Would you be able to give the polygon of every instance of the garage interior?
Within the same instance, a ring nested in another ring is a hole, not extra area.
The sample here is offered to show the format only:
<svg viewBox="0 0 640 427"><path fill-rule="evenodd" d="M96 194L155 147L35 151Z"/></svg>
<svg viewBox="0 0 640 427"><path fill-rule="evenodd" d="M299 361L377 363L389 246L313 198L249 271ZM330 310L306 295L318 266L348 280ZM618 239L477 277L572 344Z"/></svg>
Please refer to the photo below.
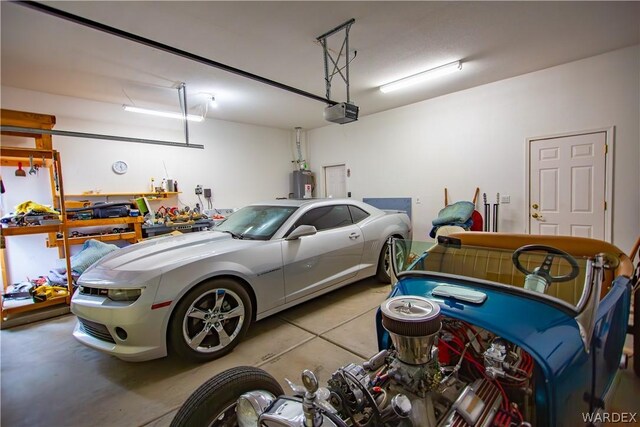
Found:
<svg viewBox="0 0 640 427"><path fill-rule="evenodd" d="M2 156L2 217L24 202L55 205L55 186L64 189L63 206L71 212L85 202L112 202L131 197L153 211L199 207L207 217L184 226L146 227L135 219L96 220L94 228L54 227L37 235L11 235L2 227L2 278L4 290L59 268L71 272L70 255L79 254L85 242L109 229L104 241L123 247L170 231L194 232L213 226L224 216L250 203L298 197L340 198L391 203L380 208L408 208L414 239L429 240L433 221L449 201L472 200L480 212L486 203L495 210L492 232L547 234L533 205L543 186L532 166L533 148L550 140L599 134L604 145L601 175L573 178L601 184L601 214L595 227L560 232L609 241L629 255L640 231L640 2L163 2L0 2L2 146L18 150ZM392 288L373 278L362 280L255 323L244 340L227 356L198 366L170 357L139 363L126 362L79 344L72 334L77 319L69 311L68 293L39 304L3 300L0 339L1 425L36 425L167 426L186 398L208 378L232 366L247 365L265 368L288 391L284 378L298 380L302 369L311 369L324 381L340 366L365 360L377 351L374 314ZM640 382L631 369L621 370L611 411L639 413ZM454 72L405 89L384 93L381 86L454 62ZM45 11L48 7L144 38L148 43L103 31ZM128 112L124 106L174 113L178 119ZM356 120L327 109L357 105ZM38 128L40 133L25 133L10 126ZM629 338L624 352L631 356L634 344ZM56 154L32 155L42 148ZM187 113L202 121L183 121Z"/></svg>

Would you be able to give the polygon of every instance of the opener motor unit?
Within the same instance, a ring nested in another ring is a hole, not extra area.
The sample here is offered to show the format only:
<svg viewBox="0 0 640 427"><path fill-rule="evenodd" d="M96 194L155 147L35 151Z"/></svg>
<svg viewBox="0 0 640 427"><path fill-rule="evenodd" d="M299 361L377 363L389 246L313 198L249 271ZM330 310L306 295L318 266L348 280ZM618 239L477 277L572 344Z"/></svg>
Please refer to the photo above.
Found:
<svg viewBox="0 0 640 427"><path fill-rule="evenodd" d="M359 107L353 104L344 102L331 106L325 108L324 112L324 116L325 120L335 123L343 124L352 122L358 120Z"/></svg>

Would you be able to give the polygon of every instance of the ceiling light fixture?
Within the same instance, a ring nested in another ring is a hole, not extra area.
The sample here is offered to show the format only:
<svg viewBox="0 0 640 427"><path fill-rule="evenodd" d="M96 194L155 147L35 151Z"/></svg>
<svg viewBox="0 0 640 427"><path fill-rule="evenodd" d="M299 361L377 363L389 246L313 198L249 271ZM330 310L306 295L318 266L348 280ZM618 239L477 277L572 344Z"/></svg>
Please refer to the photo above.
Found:
<svg viewBox="0 0 640 427"><path fill-rule="evenodd" d="M132 106L127 105L123 105L123 109L126 111L139 113L158 116L163 117L179 119L185 119L182 113L162 111L143 108ZM205 119L203 116L194 115L188 114L186 117L188 121L201 122Z"/></svg>
<svg viewBox="0 0 640 427"><path fill-rule="evenodd" d="M395 81L381 86L379 88L381 92L386 93L420 83L432 78L452 73L456 71L462 70L462 61L456 61L441 66L418 73Z"/></svg>

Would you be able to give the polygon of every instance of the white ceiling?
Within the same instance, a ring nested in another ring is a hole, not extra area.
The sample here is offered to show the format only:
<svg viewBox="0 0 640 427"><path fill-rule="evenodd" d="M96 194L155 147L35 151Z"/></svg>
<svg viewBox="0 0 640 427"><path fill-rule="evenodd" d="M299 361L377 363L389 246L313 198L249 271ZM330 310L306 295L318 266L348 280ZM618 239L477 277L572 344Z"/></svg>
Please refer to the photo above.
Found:
<svg viewBox="0 0 640 427"><path fill-rule="evenodd" d="M322 1L274 2L146 2L67 1L45 3L49 5L321 96L325 95L322 48L315 43L316 37L354 17L349 46L358 53L351 65L351 98L360 108L360 116L367 115L640 43L640 2L328 2ZM4 0L1 4L1 71L2 85L113 103L118 110L124 104L178 110L176 83L186 81L190 108L201 108L207 94L214 94L219 106L208 111L208 117L238 122L284 128L299 126L309 129L325 125L322 103L38 12ZM463 71L406 90L383 94L376 88L383 83L458 59L463 60ZM345 101L344 84L335 79L332 100ZM329 38L332 44L342 43L341 34Z"/></svg>

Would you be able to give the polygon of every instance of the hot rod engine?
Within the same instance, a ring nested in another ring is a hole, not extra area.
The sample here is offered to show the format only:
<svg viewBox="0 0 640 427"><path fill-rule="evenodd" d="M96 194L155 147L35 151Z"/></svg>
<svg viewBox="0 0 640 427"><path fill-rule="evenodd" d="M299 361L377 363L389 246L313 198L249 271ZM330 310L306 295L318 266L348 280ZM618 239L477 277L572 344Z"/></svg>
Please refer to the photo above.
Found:
<svg viewBox="0 0 640 427"><path fill-rule="evenodd" d="M390 335L395 348L381 351L362 365L350 364L337 370L328 382L328 394L327 401L341 419L354 426L495 426L528 425L534 416L531 379L534 361L526 352L503 339L459 320L442 317L438 304L422 297L404 296L386 300L381 307L383 325Z"/></svg>
<svg viewBox="0 0 640 427"><path fill-rule="evenodd" d="M276 396L265 391L252 391L241 395L237 402L236 414L240 427L350 427L450 427L528 426L535 423L532 374L534 367L533 358L522 349L502 338L458 319L443 317L438 304L426 298L415 296L401 296L386 300L381 306L382 325L388 331L393 347L380 352L361 365L351 363L334 372L324 388L319 387L317 379L311 371L305 370L302 375L303 387L290 383L295 397Z"/></svg>

